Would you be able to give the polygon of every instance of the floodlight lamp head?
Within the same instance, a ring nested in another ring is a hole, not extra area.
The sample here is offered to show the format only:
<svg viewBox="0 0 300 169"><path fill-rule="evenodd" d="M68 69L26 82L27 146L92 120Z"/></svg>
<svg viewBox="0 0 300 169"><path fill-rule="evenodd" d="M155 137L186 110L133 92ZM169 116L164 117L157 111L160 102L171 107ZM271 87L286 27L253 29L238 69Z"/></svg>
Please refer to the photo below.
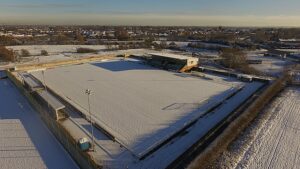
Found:
<svg viewBox="0 0 300 169"><path fill-rule="evenodd" d="M85 92L87 95L91 95L92 91L90 89L86 89Z"/></svg>

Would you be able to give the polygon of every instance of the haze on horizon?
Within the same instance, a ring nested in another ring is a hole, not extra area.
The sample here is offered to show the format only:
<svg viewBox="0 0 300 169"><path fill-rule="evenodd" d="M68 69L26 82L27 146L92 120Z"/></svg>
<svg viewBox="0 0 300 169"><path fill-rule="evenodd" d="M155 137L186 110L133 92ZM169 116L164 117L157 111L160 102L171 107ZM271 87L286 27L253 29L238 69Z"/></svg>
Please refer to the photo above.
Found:
<svg viewBox="0 0 300 169"><path fill-rule="evenodd" d="M225 0L167 0L111 0L107 1L101 0L85 0L87 1L73 0L0 0L0 24L29 24L80 25L137 25L170 26L271 26L300 27L300 0L295 0Z"/></svg>

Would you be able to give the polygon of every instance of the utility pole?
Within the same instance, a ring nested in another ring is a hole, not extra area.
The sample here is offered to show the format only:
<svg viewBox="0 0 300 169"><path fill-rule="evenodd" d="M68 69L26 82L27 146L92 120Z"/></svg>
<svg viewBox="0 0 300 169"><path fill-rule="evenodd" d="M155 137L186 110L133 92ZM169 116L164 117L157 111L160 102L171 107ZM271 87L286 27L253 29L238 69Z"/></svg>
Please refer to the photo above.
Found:
<svg viewBox="0 0 300 169"><path fill-rule="evenodd" d="M92 118L92 114L90 108L90 96L92 93L93 92L89 89L86 89L85 92L86 95L87 93L88 101L88 109L90 117L90 122L91 130L92 134L91 132L92 136L92 151L95 151L95 143L94 136L93 127Z"/></svg>

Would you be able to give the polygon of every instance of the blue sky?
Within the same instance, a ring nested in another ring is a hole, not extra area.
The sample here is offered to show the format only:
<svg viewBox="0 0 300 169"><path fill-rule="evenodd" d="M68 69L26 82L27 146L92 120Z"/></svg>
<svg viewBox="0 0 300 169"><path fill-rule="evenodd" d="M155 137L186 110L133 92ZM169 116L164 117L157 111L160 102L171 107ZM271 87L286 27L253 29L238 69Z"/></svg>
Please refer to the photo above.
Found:
<svg viewBox="0 0 300 169"><path fill-rule="evenodd" d="M231 26L300 26L300 0L0 0L0 23L5 24L12 24L16 23L23 24L91 24L116 25L196 25L203 26L210 25L214 26L218 25Z"/></svg>

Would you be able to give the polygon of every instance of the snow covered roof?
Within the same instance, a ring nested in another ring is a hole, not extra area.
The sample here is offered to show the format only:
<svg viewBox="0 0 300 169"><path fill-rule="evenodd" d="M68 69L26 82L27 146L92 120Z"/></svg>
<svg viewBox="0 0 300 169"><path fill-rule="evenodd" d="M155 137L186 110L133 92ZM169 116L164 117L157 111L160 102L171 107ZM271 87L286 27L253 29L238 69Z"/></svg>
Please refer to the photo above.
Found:
<svg viewBox="0 0 300 169"><path fill-rule="evenodd" d="M0 71L0 79L6 76L6 75L4 71Z"/></svg>
<svg viewBox="0 0 300 169"><path fill-rule="evenodd" d="M19 119L0 119L0 136L1 134L0 141L0 168L8 168L12 169L25 168L46 168L46 167L42 159L30 138L27 133L22 123Z"/></svg>
<svg viewBox="0 0 300 169"><path fill-rule="evenodd" d="M55 97L50 93L47 91L43 90L39 90L38 92L37 90L37 94L46 101L47 101L52 108L57 111L58 110L65 108L65 106Z"/></svg>
<svg viewBox="0 0 300 169"><path fill-rule="evenodd" d="M196 58L187 56L174 54L168 53L149 53L149 55L156 56L164 57L169 58L181 60L198 59Z"/></svg>
<svg viewBox="0 0 300 169"><path fill-rule="evenodd" d="M28 86L30 86L31 89L38 89L43 88L42 84L39 82L33 79L35 78L31 76L33 75L31 75L27 73L22 73L20 74L24 81Z"/></svg>

